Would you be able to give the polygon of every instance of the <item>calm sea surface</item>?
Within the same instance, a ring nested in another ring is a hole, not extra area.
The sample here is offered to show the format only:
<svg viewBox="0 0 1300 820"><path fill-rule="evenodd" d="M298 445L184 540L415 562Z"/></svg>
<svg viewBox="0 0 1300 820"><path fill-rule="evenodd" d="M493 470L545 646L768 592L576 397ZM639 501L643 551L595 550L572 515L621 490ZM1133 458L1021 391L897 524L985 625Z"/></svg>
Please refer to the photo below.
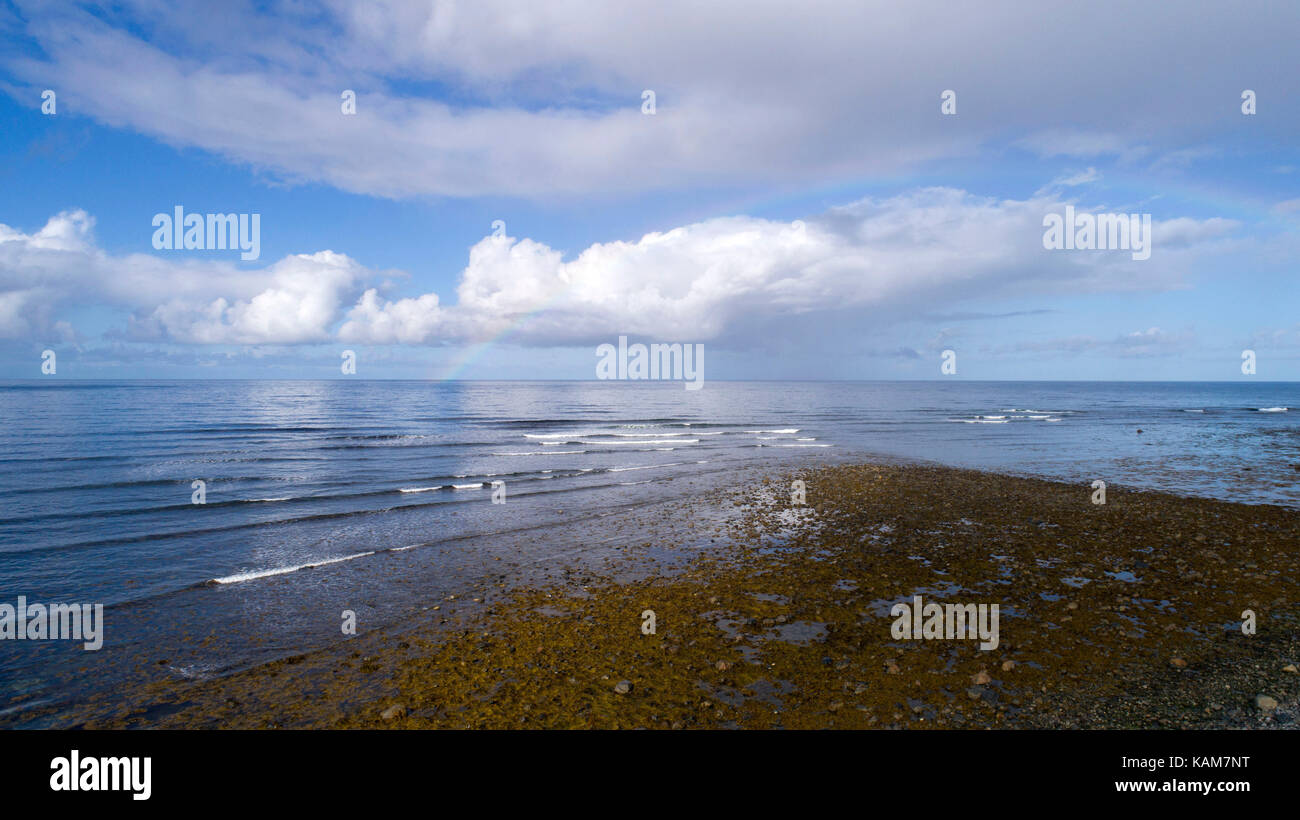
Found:
<svg viewBox="0 0 1300 820"><path fill-rule="evenodd" d="M198 677L310 646L337 632L339 607L359 609L368 628L404 617L435 588L451 589L490 570L492 546L510 542L512 558L543 562L571 544L546 535L550 525L668 499L772 465L879 455L1065 479L1152 488L1249 502L1300 506L1300 385L1288 383L1061 383L1019 382L709 383L691 392L680 382L491 382L241 381L126 382L0 382L0 603L76 601L105 604L105 649L95 654L68 650L68 643L0 641L0 714L59 699L96 680L109 682L145 657L174 674ZM300 626L318 610L336 613L315 630ZM506 505L490 503L495 481L505 481ZM195 480L204 482L205 504L194 504Z"/></svg>

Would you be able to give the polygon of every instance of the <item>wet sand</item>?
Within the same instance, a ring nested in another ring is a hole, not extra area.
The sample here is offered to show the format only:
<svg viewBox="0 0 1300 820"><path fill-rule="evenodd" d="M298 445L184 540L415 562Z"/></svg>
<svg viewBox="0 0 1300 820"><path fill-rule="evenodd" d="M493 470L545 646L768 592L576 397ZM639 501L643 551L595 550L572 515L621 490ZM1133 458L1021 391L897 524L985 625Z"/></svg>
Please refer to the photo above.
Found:
<svg viewBox="0 0 1300 820"><path fill-rule="evenodd" d="M821 466L730 487L656 511L616 565L569 575L555 584L504 589L465 608L457 595L429 602L426 622L340 640L340 645L202 682L162 682L72 710L61 724L85 727L324 728L1108 728L1294 727L1300 712L1300 511L1108 488L1105 505L1093 504L1091 487L938 467L870 464ZM899 640L891 634L891 605L920 593L927 603L999 604L999 644L986 652L972 639ZM665 568L664 550L686 539L696 548L686 565ZM791 480L805 481L807 505L791 504ZM1242 634L1242 612L1255 612L1256 634ZM654 635L642 631L645 611L654 612ZM607 535L593 524L590 538Z"/></svg>

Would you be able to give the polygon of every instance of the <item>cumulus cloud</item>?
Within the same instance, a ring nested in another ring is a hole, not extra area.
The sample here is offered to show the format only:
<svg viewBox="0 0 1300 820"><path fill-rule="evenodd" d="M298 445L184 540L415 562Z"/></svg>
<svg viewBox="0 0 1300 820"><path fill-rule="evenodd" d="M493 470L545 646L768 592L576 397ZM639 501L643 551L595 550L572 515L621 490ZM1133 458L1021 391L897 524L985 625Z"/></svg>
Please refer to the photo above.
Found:
<svg viewBox="0 0 1300 820"><path fill-rule="evenodd" d="M0 338L30 339L68 336L66 321L61 329L57 316L66 308L102 306L130 311L127 338L206 344L292 344L330 339L342 307L350 300L361 282L376 275L344 255L329 251L289 256L263 269L241 269L230 263L138 254L112 256L98 247L93 234L94 218L79 209L56 214L41 228L30 233L0 223Z"/></svg>
<svg viewBox="0 0 1300 820"><path fill-rule="evenodd" d="M1042 247L1043 215L1061 212L1067 203L1056 198L993 199L950 188L925 188L892 197L857 201L793 223L743 216L710 219L630 240L594 243L570 259L540 240L503 236L485 238L471 248L451 305L434 293L381 297L380 273L332 250L291 255L258 270L177 255L110 255L97 247L91 218L82 211L62 212L31 234L0 224L0 336L25 339L53 331L63 306L109 305L128 312L123 339L209 345L305 344L329 341L402 345L484 341L507 334L518 343L541 346L597 343L618 335L751 344L772 332L843 316L880 326L915 317L940 315L974 299L1178 288L1201 259L1233 244L1236 222L1179 218L1152 223L1152 258L1137 262L1125 251L1047 251Z"/></svg>
<svg viewBox="0 0 1300 820"><path fill-rule="evenodd" d="M686 340L734 340L735 334L794 317L850 311L885 323L962 303L969 298L1179 288L1194 255L1230 235L1235 222L1179 219L1153 223L1153 259L1136 263L1125 253L1044 251L1041 241L1043 216L1065 208L1058 199L996 200L953 189L932 188L884 199L864 199L794 224L750 217L717 218L643 236L639 240L595 243L567 262L559 251L532 239L487 237L472 248L452 307L428 296L383 303L372 293L350 312L343 338L376 342L426 343L448 339L479 341L509 332L514 340L542 345L584 344L622 334ZM1161 254L1166 236L1174 250Z"/></svg>

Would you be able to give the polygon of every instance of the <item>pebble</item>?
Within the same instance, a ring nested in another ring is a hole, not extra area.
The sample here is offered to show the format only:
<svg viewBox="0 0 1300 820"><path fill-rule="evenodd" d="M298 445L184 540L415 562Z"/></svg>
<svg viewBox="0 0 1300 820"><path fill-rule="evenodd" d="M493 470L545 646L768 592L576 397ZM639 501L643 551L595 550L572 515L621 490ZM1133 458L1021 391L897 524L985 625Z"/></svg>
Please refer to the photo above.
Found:
<svg viewBox="0 0 1300 820"><path fill-rule="evenodd" d="M981 670L971 677L972 683L979 685L991 683L991 677L985 670Z"/></svg>
<svg viewBox="0 0 1300 820"><path fill-rule="evenodd" d="M407 712L404 705L396 704L382 711L380 716L384 721L389 721L406 716Z"/></svg>
<svg viewBox="0 0 1300 820"><path fill-rule="evenodd" d="M631 681L623 680L617 683L614 687L614 692L618 694L628 694L632 688Z"/></svg>
<svg viewBox="0 0 1300 820"><path fill-rule="evenodd" d="M984 689L979 686L973 686L966 689L966 693L971 700L978 700L982 696Z"/></svg>
<svg viewBox="0 0 1300 820"><path fill-rule="evenodd" d="M1282 671L1286 672L1295 673L1299 671L1295 664L1291 664L1283 667Z"/></svg>
<svg viewBox="0 0 1300 820"><path fill-rule="evenodd" d="M1001 667L1002 671L1012 671L1015 667L1015 662L1012 660L1007 660L1002 663Z"/></svg>
<svg viewBox="0 0 1300 820"><path fill-rule="evenodd" d="M1174 666L1178 668L1184 668L1187 666L1187 662L1183 659L1178 657L1171 659L1170 663Z"/></svg>
<svg viewBox="0 0 1300 820"><path fill-rule="evenodd" d="M715 668L719 671L726 671L730 668L730 664L726 661L720 660L715 664Z"/></svg>
<svg viewBox="0 0 1300 820"><path fill-rule="evenodd" d="M1267 712L1271 712L1277 709L1279 703L1275 699L1269 696L1261 694L1256 696L1254 700L1255 706L1262 711Z"/></svg>

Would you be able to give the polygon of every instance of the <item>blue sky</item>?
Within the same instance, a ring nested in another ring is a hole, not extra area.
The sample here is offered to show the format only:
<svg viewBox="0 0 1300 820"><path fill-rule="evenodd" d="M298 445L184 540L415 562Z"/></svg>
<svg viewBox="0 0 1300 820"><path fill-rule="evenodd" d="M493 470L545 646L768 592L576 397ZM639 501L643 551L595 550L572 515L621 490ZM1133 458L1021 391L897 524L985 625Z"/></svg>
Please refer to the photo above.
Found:
<svg viewBox="0 0 1300 820"><path fill-rule="evenodd" d="M635 340L705 344L708 378L937 378L942 350L957 350L959 379L1238 379L1241 350L1256 350L1259 379L1300 379L1300 294L1296 266L1300 220L1300 11L1277 4L1181 3L1136 11L1121 4L988 4L974 11L933 4L813 3L799 16L783 3L538 4L491 0L478 3L228 3L216 14L201 3L122 2L110 12L79 4L0 3L0 378L39 377L42 350L57 351L59 378L337 378L341 350L356 350L358 378L594 378L595 347L625 334ZM1152 257L1135 261L1126 250L1044 250L1042 218L1069 205L1082 212L1152 215ZM260 257L246 262L230 250L155 250L152 219L180 204L187 213L260 213ZM957 114L940 113L943 90L957 91ZM1242 114L1242 90L1255 91L1257 114ZM342 90L356 91L356 114L341 112ZM43 90L56 92L56 113L42 114ZM643 90L656 91L655 114L642 112Z"/></svg>

